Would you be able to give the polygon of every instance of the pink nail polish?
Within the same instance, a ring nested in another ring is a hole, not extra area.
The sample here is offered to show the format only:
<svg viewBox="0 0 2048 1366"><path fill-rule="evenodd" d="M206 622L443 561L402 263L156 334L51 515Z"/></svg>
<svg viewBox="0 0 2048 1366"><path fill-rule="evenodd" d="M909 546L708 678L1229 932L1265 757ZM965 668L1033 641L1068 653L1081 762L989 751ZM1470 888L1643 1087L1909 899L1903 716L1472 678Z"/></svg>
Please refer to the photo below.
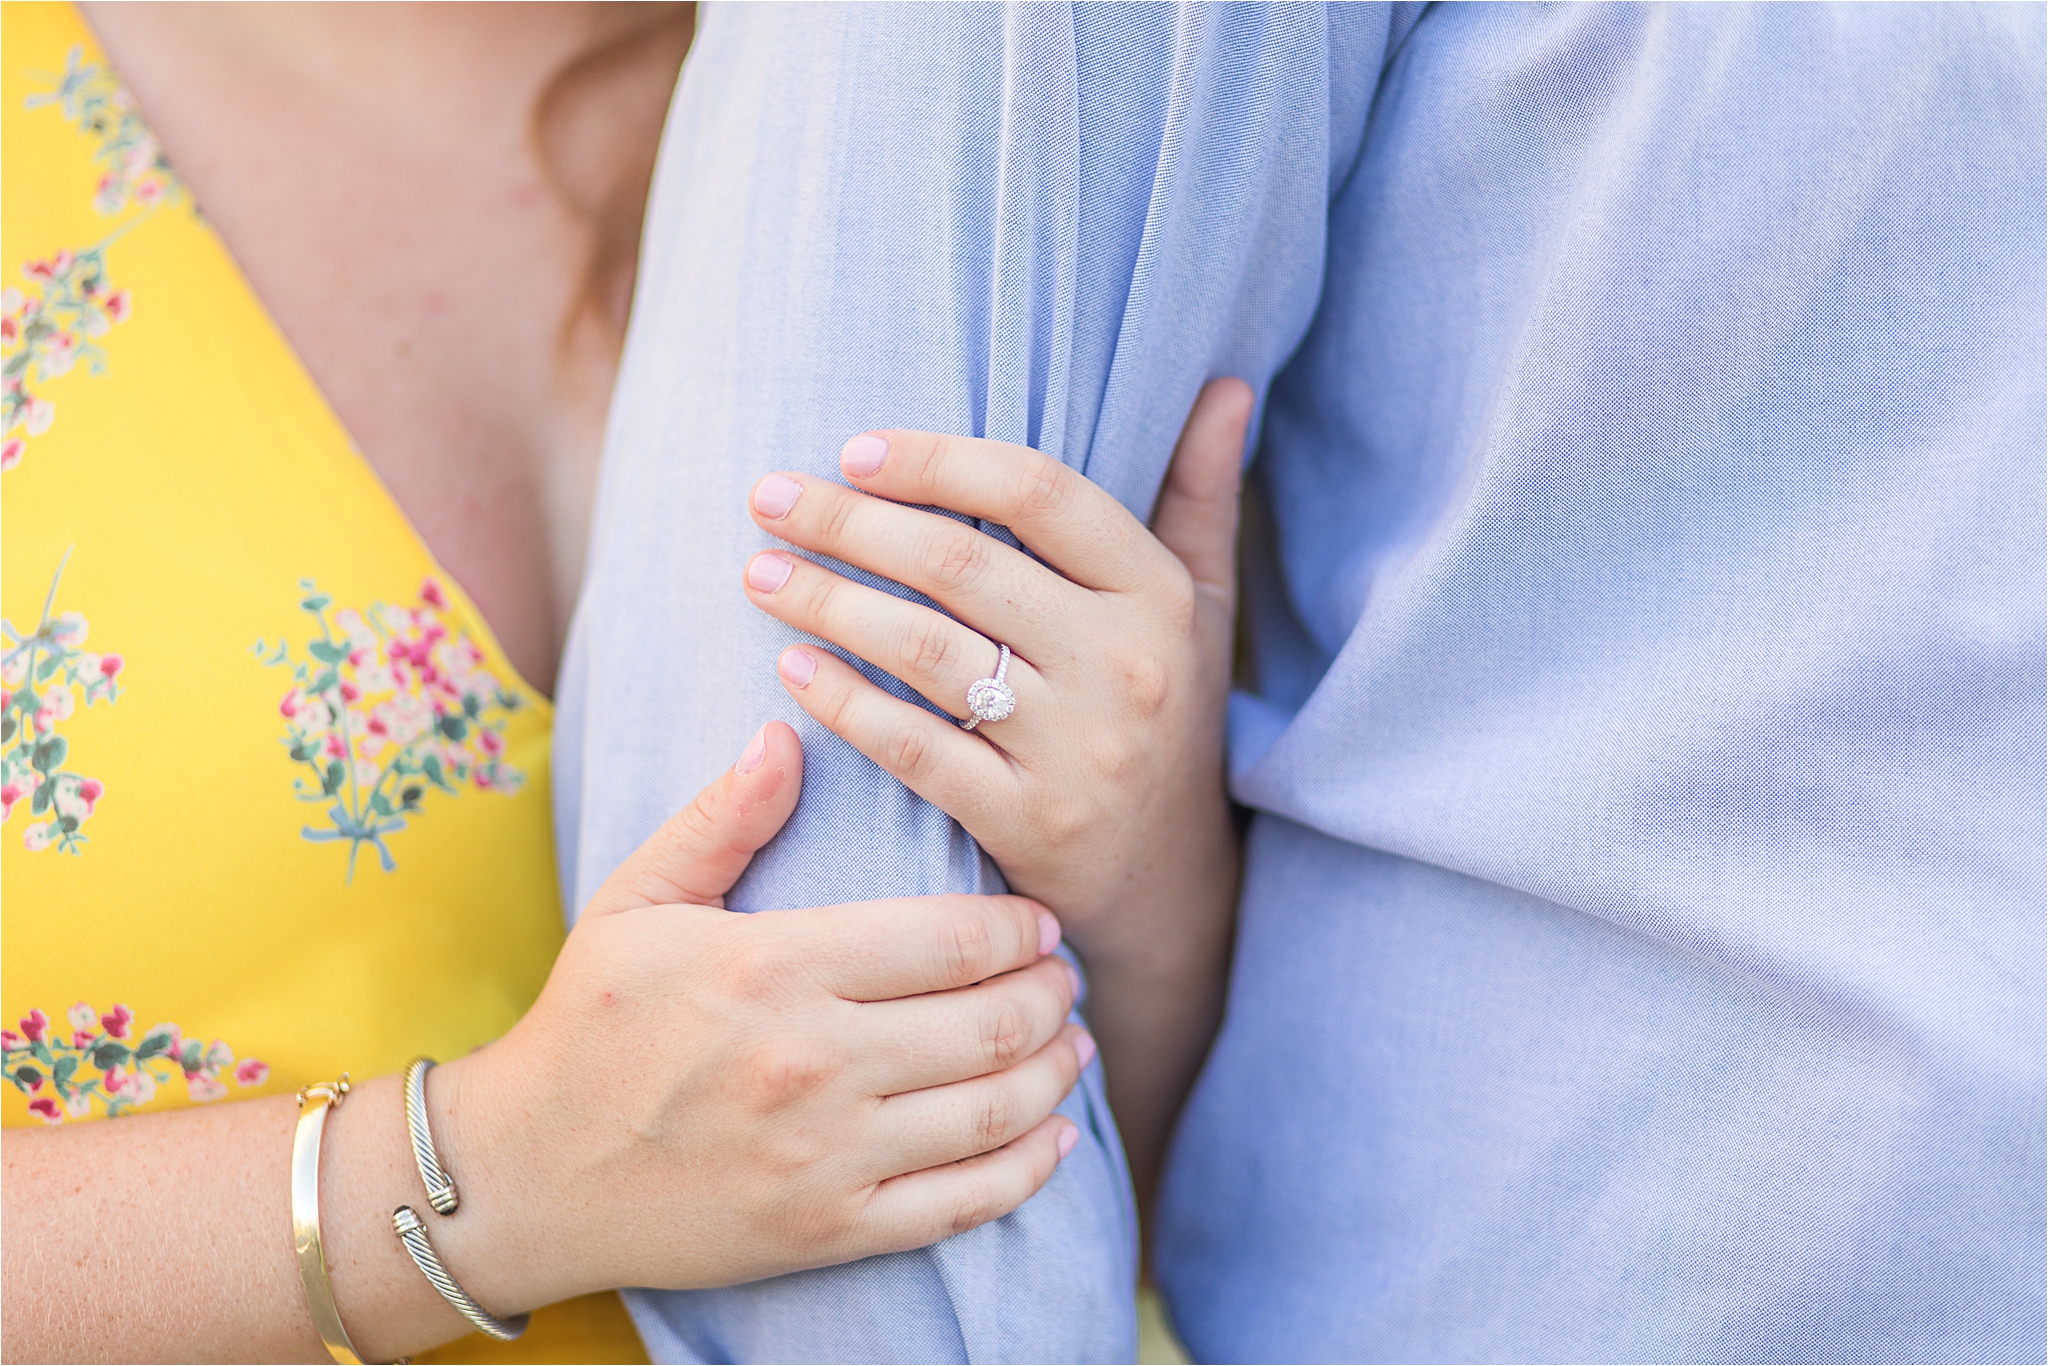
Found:
<svg viewBox="0 0 2048 1366"><path fill-rule="evenodd" d="M765 756L765 726L750 739L735 766L735 771L741 774L748 774L759 768Z"/></svg>
<svg viewBox="0 0 2048 1366"><path fill-rule="evenodd" d="M1091 1035L1084 1032L1075 1039L1075 1049L1081 1069L1085 1070L1097 1055L1097 1047Z"/></svg>
<svg viewBox="0 0 2048 1366"><path fill-rule="evenodd" d="M841 464L843 472L852 477L869 477L879 470L888 452L888 441L874 435L864 434L851 439L842 447Z"/></svg>
<svg viewBox="0 0 2048 1366"><path fill-rule="evenodd" d="M802 485L783 475L770 475L755 486L752 500L755 511L772 520L779 520L787 515L802 493Z"/></svg>
<svg viewBox="0 0 2048 1366"><path fill-rule="evenodd" d="M1062 1160L1071 1152L1078 1140L1078 1128L1070 1125L1063 1132L1058 1140L1058 1149L1059 1155Z"/></svg>
<svg viewBox="0 0 2048 1366"><path fill-rule="evenodd" d="M788 580L793 570L793 561L787 557L773 553L764 553L756 556L749 564L746 573L747 584L758 592L773 593L779 590Z"/></svg>
<svg viewBox="0 0 2048 1366"><path fill-rule="evenodd" d="M781 677L794 688L803 689L811 683L816 674L817 662L814 657L802 649L793 648L784 652L778 662L778 671Z"/></svg>
<svg viewBox="0 0 2048 1366"><path fill-rule="evenodd" d="M1039 937L1038 952L1041 957L1052 952L1060 942L1061 930L1059 923L1052 913L1041 906L1035 909L1039 922Z"/></svg>

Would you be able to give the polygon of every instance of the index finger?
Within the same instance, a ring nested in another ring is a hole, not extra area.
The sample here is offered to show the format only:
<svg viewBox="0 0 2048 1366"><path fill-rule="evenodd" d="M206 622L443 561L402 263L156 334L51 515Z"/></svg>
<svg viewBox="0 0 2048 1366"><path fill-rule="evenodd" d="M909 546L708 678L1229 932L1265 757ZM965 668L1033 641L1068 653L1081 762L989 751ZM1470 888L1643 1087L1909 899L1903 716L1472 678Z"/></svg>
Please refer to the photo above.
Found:
<svg viewBox="0 0 2048 1366"><path fill-rule="evenodd" d="M1074 582L1091 589L1125 591L1149 580L1162 550L1142 524L1111 495L1076 472L1033 449L1004 442L918 431L892 430L865 433L848 441L841 453L841 471L860 488L890 500L949 509L1009 527L1019 540Z"/></svg>
<svg viewBox="0 0 2048 1366"><path fill-rule="evenodd" d="M756 914L778 921L789 946L824 988L849 1001L873 1002L956 989L1035 963L1058 946L1061 928L1049 910L1027 898L1009 895L947 894Z"/></svg>

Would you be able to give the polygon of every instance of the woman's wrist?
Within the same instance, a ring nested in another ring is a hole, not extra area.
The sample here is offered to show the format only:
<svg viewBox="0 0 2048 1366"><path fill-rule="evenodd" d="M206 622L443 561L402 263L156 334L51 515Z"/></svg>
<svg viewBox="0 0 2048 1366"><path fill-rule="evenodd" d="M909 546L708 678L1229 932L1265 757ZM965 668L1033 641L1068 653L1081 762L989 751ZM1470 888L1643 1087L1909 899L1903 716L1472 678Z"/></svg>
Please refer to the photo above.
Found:
<svg viewBox="0 0 2048 1366"><path fill-rule="evenodd" d="M544 1285L547 1259L533 1255L540 1211L537 1192L515 1172L526 1163L513 1157L522 1137L503 1121L518 1108L495 1103L492 1069L476 1053L432 1070L426 1090L433 1137L462 1191L459 1210L445 1217L432 1212L405 1124L402 1076L392 1075L359 1084L330 1117L321 1164L321 1221L334 1297L343 1322L365 1360L392 1360L472 1331L409 1257L392 1227L395 1210L410 1205L426 1221L428 1237L451 1276L491 1312L507 1317L559 1298Z"/></svg>
<svg viewBox="0 0 2048 1366"><path fill-rule="evenodd" d="M1241 865L1240 843L1225 806L1219 805L1213 820L1194 821L1188 838L1159 849L1152 865L1135 870L1124 889L1112 889L1107 904L1098 915L1062 915L1069 941L1092 973L1113 973L1119 981L1136 985L1160 985L1210 977L1228 957Z"/></svg>
<svg viewBox="0 0 2048 1366"><path fill-rule="evenodd" d="M568 1251L576 1241L563 1216L554 1214L555 1173L566 1151L561 1134L545 1141L535 1131L533 1116L549 1112L524 1092L510 1040L500 1040L489 1047L432 1068L426 1079L427 1114L435 1145L460 1194L460 1206L447 1217L432 1212L414 1162L413 1203L446 1269L484 1308L503 1318L601 1287L571 1274L583 1269Z"/></svg>

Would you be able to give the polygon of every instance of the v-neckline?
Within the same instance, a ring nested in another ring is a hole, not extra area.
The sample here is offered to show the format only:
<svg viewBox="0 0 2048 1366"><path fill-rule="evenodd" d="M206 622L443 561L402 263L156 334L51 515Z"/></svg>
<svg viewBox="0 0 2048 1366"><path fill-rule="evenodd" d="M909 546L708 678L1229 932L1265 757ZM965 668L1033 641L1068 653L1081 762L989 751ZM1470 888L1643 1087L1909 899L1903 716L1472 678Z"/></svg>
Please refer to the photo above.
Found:
<svg viewBox="0 0 2048 1366"><path fill-rule="evenodd" d="M535 686L504 648L494 628L465 585L447 569L364 451L277 320L222 234L204 216L189 182L178 176L204 230L219 251L238 288L249 301L267 338L302 380L307 391L318 399L322 413L389 513L405 529L439 578L455 588L488 652L502 662L521 691L541 707L543 717L552 717L553 692ZM65 1L80 30L88 37L98 62L131 102L130 107L155 139L155 131L115 66L98 35L77 3ZM164 148L163 156L175 175L177 163Z"/></svg>

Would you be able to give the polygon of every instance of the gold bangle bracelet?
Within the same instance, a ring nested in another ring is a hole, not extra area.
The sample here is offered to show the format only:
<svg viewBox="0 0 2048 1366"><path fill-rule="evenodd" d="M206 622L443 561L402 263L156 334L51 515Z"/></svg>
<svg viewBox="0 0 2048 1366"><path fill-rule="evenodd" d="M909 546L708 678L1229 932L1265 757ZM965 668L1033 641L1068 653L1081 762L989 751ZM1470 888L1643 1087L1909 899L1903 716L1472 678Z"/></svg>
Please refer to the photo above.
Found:
<svg viewBox="0 0 2048 1366"><path fill-rule="evenodd" d="M334 1362L344 1366L362 1366L362 1358L353 1345L340 1318L333 1297L321 1236L319 1213L319 1169L322 1135L329 1108L339 1106L350 1089L347 1072L335 1082L311 1085L297 1093L301 1112L297 1122L293 1144L291 1199L295 1253L313 1324Z"/></svg>

